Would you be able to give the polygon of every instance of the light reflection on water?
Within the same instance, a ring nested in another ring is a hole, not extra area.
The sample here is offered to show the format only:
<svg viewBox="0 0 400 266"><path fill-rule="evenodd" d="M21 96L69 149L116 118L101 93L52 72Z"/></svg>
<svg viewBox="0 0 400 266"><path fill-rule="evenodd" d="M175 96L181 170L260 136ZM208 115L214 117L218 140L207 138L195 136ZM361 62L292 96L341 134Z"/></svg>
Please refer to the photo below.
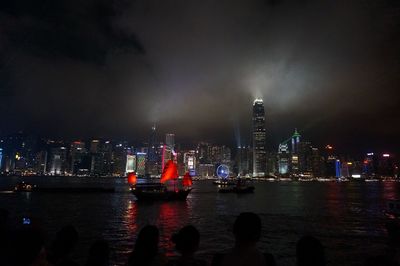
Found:
<svg viewBox="0 0 400 266"><path fill-rule="evenodd" d="M170 239L172 234L188 223L195 225L201 233L200 255L210 258L213 253L229 248L232 244L233 238L231 232L232 224L236 216L242 211L252 211L260 215L263 222L263 234L259 245L262 250L272 252L276 257L280 265L294 265L295 244L301 235L308 233L316 235L327 248L328 257L332 265L350 264L383 247L385 234L384 226L385 220L382 212L388 199L395 199L399 193L400 184L395 182L351 183L315 182L255 183L256 193L249 195L217 194L215 186L208 182L195 182L193 191L185 202L136 203L133 195L127 192L127 183L122 179L92 178L66 178L36 177L25 181L44 186L69 186L90 185L115 187L118 192L110 194L54 194L28 193L14 194L0 193L0 207L8 209L16 222L20 216L29 216L41 223L48 233L48 239L53 238L56 231L66 224L74 224L80 233L80 243L74 255L84 264L89 244L98 238L104 238L109 241L112 248L112 260L119 265L124 264L134 244L138 231L147 224L155 224L160 228L160 247L169 255L174 255L174 247ZM20 179L16 178L2 178L0 188L8 190Z"/></svg>

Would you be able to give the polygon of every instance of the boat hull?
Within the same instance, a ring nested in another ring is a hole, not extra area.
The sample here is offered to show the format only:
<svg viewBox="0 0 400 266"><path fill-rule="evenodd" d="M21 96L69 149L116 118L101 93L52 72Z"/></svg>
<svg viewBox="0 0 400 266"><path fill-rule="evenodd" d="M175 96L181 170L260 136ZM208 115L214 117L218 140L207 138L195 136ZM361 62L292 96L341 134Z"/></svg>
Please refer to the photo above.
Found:
<svg viewBox="0 0 400 266"><path fill-rule="evenodd" d="M217 191L220 193L232 193L241 194L254 193L254 191L255 187L253 186L248 186L250 187L240 188L235 187L231 188L221 188Z"/></svg>
<svg viewBox="0 0 400 266"><path fill-rule="evenodd" d="M174 190L167 190L163 187L160 187L156 189L151 189L147 187L142 188L140 187L132 187L131 190L132 194L136 197L138 201L184 201L192 190L191 188Z"/></svg>
<svg viewBox="0 0 400 266"><path fill-rule="evenodd" d="M214 180L213 183L214 185L227 186L236 185L236 182L235 182L231 180Z"/></svg>

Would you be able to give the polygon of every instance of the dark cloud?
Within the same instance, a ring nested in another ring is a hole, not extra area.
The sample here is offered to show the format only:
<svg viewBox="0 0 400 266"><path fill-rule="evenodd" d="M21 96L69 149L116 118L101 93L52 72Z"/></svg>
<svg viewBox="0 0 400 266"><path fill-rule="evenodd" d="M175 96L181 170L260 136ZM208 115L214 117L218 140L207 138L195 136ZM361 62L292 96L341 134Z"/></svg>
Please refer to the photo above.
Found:
<svg viewBox="0 0 400 266"><path fill-rule="evenodd" d="M321 145L327 142L364 149L390 145L399 148L400 144L396 137L400 132L398 122L399 88L400 6L397 1L360 0L356 1L227 1L189 1L185 0L167 1L148 0L144 1L3 1L0 11L2 64L0 79L3 113L8 125L3 127L5 131L25 127L49 134L80 136L105 135L144 139L151 124L157 122L161 130L175 132L178 137L185 141L201 139L234 142L234 131L248 142L251 122L251 105L254 97L263 97L266 105L270 147L289 136L294 127L299 128L307 138ZM358 137L353 132L362 132L362 137Z"/></svg>
<svg viewBox="0 0 400 266"><path fill-rule="evenodd" d="M134 34L129 34L113 26L113 20L122 12L124 5L116 5L117 1L82 1L72 0L56 1L44 0L36 1L16 0L16 1L3 1L3 21L7 24L3 30L8 39L10 45L15 49L19 49L40 57L47 57L61 60L65 57L73 59L97 63L102 63L109 52L117 49L144 53L144 48L137 39Z"/></svg>

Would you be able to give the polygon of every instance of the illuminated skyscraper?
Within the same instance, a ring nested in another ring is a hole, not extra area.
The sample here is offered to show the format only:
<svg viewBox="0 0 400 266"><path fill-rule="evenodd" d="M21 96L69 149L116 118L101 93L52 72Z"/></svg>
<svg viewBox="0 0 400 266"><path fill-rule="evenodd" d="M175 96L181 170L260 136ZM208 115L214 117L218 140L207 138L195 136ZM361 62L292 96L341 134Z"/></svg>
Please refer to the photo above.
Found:
<svg viewBox="0 0 400 266"><path fill-rule="evenodd" d="M146 153L138 152L136 154L136 171L137 175L142 176L146 175L145 174L146 164Z"/></svg>
<svg viewBox="0 0 400 266"><path fill-rule="evenodd" d="M3 154L3 150L4 149L0 148L0 172L2 168L2 160Z"/></svg>
<svg viewBox="0 0 400 266"><path fill-rule="evenodd" d="M66 147L62 146L60 147L52 147L50 150L49 162L48 173L52 175L64 175L67 169L67 151Z"/></svg>
<svg viewBox="0 0 400 266"><path fill-rule="evenodd" d="M371 178L375 176L375 173L378 167L377 160L375 154L372 152L368 152L370 153L367 153L363 162L363 173L367 178Z"/></svg>
<svg viewBox="0 0 400 266"><path fill-rule="evenodd" d="M151 129L146 155L147 156L145 166L146 166L145 170L145 174L151 176L158 175L160 171L159 168L161 164L161 159L159 155L160 153L158 152L159 148L160 147L158 142L157 141L156 129L156 125L154 124ZM137 157L138 161L139 157Z"/></svg>
<svg viewBox="0 0 400 266"><path fill-rule="evenodd" d="M147 160L150 162L157 162L157 158L156 151L157 147L156 136L156 127L155 123L152 127L149 140L148 147Z"/></svg>
<svg viewBox="0 0 400 266"><path fill-rule="evenodd" d="M196 171L196 151L194 150L191 150L184 152L184 158L185 172L190 172L188 173L192 176L194 176L197 174Z"/></svg>
<svg viewBox="0 0 400 266"><path fill-rule="evenodd" d="M175 135L171 133L167 133L166 136L166 140L165 144L168 145L166 146L172 149L174 149L175 144L174 139Z"/></svg>
<svg viewBox="0 0 400 266"><path fill-rule="evenodd" d="M292 146L292 153L294 154L298 154L299 152L299 147L300 139L301 135L298 132L296 128L295 131L292 137L292 142L291 140Z"/></svg>
<svg viewBox="0 0 400 266"><path fill-rule="evenodd" d="M278 173L284 175L289 173L289 147L287 143L281 143L283 144L279 144L278 153Z"/></svg>
<svg viewBox="0 0 400 266"><path fill-rule="evenodd" d="M253 177L262 177L266 175L266 139L265 118L265 114L264 107L262 99L256 99L253 104L253 139L252 137L253 143Z"/></svg>
<svg viewBox="0 0 400 266"><path fill-rule="evenodd" d="M85 143L81 141L75 141L71 143L70 150L70 159L71 173L73 174L77 174L79 169L81 166L81 164L86 153Z"/></svg>
<svg viewBox="0 0 400 266"><path fill-rule="evenodd" d="M237 149L235 161L237 169L236 170L239 176L245 176L252 172L250 161L252 150L250 146L246 146L244 145L242 146L238 146L238 149Z"/></svg>
<svg viewBox="0 0 400 266"><path fill-rule="evenodd" d="M132 172L136 172L136 155L129 155L128 153L127 157L126 166L125 174L132 173Z"/></svg>
<svg viewBox="0 0 400 266"><path fill-rule="evenodd" d="M197 147L197 150L196 150L198 158L200 164L210 164L211 162L211 154L210 156L211 147L209 143L204 142L200 142Z"/></svg>

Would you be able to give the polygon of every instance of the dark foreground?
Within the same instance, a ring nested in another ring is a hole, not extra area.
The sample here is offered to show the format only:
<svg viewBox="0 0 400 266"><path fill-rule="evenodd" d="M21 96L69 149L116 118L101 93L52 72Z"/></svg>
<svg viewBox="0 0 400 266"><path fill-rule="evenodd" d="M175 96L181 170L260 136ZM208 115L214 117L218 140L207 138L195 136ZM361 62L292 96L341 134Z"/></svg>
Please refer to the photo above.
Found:
<svg viewBox="0 0 400 266"><path fill-rule="evenodd" d="M0 207L9 210L13 224L21 223L24 216L45 228L47 241L54 239L56 231L65 225L72 224L79 231L80 241L72 256L79 262L84 263L91 243L100 237L108 241L111 248L111 261L117 265L125 264L140 229L147 224L156 224L160 231L160 246L170 256L174 255L174 246L170 239L172 234L188 223L193 224L200 231L201 239L198 255L210 261L213 254L230 247L233 240L231 230L234 219L240 212L247 211L255 212L261 217L263 228L259 248L274 255L278 265L295 265L295 243L302 235L311 234L317 237L326 248L326 254L329 265L356 265L362 263L367 256L385 248L386 239L385 218L382 213L388 199L394 199L399 193L399 184L392 182L354 183L322 183L304 182L256 183L255 193L243 195L217 193L216 187L209 182L196 182L187 202L164 202L137 204L133 195L129 193L127 184L121 179L102 179L54 178L45 177L25 180L39 185L60 186L99 186L116 188L116 193L66 194L0 193ZM3 190L11 187L21 179L15 178L2 178L0 185Z"/></svg>

